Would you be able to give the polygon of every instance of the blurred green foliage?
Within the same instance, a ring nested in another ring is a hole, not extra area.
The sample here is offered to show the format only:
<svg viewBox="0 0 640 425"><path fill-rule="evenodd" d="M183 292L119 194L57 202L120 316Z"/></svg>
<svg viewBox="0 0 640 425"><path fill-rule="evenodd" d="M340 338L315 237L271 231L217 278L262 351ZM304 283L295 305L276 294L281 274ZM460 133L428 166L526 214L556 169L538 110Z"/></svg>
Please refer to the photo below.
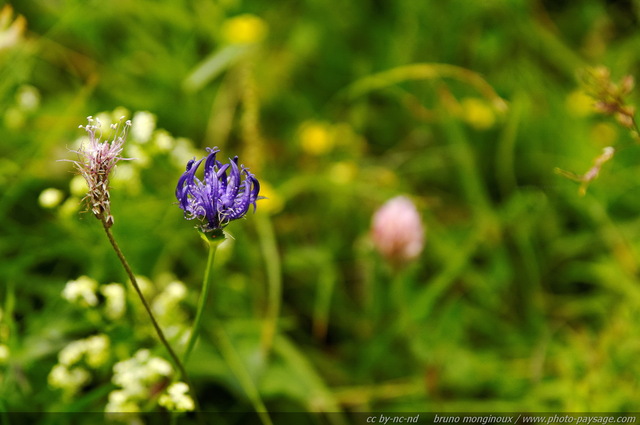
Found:
<svg viewBox="0 0 640 425"><path fill-rule="evenodd" d="M82 196L71 188L71 152L87 116L104 111L132 118L137 111L149 111L157 121L150 142L133 137L125 154L138 159L119 166L112 190L113 230L137 275L148 277L153 298L172 280L183 281L189 291L175 314L175 325L187 329L195 311L207 251L174 202L175 185L189 157L205 155L204 147L220 146L223 157L235 155L260 178L269 199L258 202L258 213L227 228L233 237L219 255L208 319L221 325L207 328L188 365L202 407L211 411L266 411L343 412L328 419L338 424L357 411L639 411L640 372L639 197L637 145L618 153L582 198L576 184L553 173L554 166L583 173L605 146L630 144L631 137L611 119L594 114L578 89L576 73L589 65L606 64L617 78L640 70L639 2L510 0L295 2L151 0L128 1L29 0L9 2L0 19L0 347L0 411L103 411L113 389L111 366L148 347L156 357L165 355L131 296L127 315L112 322L101 309L76 306L60 296L67 282L86 274L101 284L128 283L97 221L78 206ZM421 258L401 272L386 266L368 238L372 214L385 200L406 193L419 205L427 231L427 243ZM111 338L110 362L92 372L91 380L69 398L47 382L61 349L72 341L101 333ZM282 297L277 335L268 354L261 342L270 294ZM61 203L47 207L39 197L49 187L62 191Z"/></svg>

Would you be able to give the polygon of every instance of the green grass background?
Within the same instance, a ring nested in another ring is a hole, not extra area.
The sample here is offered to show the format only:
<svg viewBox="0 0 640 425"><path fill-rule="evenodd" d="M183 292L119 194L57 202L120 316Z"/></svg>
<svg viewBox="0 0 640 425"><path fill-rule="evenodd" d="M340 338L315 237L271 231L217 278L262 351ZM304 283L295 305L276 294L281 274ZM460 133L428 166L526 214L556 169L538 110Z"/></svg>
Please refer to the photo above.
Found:
<svg viewBox="0 0 640 425"><path fill-rule="evenodd" d="M155 113L158 125L176 138L189 138L197 155L204 156L206 146L220 146L223 158L235 155L273 189L263 211L228 226L235 240L216 264L213 296L206 315L218 318L231 346L221 350L216 328L205 324L202 338L188 367L204 408L214 411L252 411L261 403L270 411L348 412L543 411L640 411L639 150L636 146L619 153L581 198L576 184L553 173L554 166L583 173L605 146L631 143L630 135L608 118L582 112L571 102L580 69L603 63L616 78L637 73L640 60L639 2L635 1L416 0L331 2L327 1L29 0L8 2L27 21L21 42L0 51L0 322L0 342L10 347L10 358L0 366L0 411L102 411L112 386L108 366L94 373L92 384L68 400L46 382L62 346L101 331L113 339L113 361L125 359L144 346L163 357L165 353L150 333L135 336L130 316L115 324L68 303L60 295L66 282L86 274L102 283L127 282L97 220L86 214L39 206L39 193L53 186L70 198L71 168L67 148L81 135L86 116L118 108ZM135 165L136 177L112 189L113 230L135 271L159 285L169 275L189 287L183 323L193 317L206 260L206 248L174 202L174 187L183 169L172 162L169 153L148 151L149 164ZM399 275L386 266L374 250L368 236L372 214L385 200L402 193L418 204L428 236L423 255ZM269 357L262 356L259 342L271 283L282 279L279 331ZM259 16L267 30L263 40L250 46L231 43L222 31L231 18L244 14ZM334 145L317 155L305 150L301 142L307 124L321 123ZM496 122L475 126L461 105L472 97ZM35 109L22 109L17 98L24 86L36 88L41 100ZM460 67L452 75L436 63ZM420 71L409 79L408 68Z"/></svg>

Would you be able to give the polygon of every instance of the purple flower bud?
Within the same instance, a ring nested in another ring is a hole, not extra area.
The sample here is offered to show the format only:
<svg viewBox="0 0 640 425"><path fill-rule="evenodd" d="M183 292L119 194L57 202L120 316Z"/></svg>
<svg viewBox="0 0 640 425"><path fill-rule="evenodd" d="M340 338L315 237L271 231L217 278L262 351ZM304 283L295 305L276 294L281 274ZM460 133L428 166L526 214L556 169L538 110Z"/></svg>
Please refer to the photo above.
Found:
<svg viewBox="0 0 640 425"><path fill-rule="evenodd" d="M73 161L79 174L83 176L87 183L89 190L85 199L95 216L104 222L107 227L113 225L114 220L110 212L109 177L116 164L120 160L129 160L120 156L131 122L122 118L118 124L112 124L111 127L114 131L113 140L102 141L101 123L99 119L88 116L88 125L79 127L86 131L89 136L89 141L88 145L83 144L79 150L74 151L79 157L78 161Z"/></svg>
<svg viewBox="0 0 640 425"><path fill-rule="evenodd" d="M388 261L395 265L401 265L417 258L423 250L424 242L424 230L419 213L411 200L403 196L398 196L386 202L373 216L371 233L375 247Z"/></svg>
<svg viewBox="0 0 640 425"><path fill-rule="evenodd" d="M200 229L205 233L225 227L230 221L244 217L251 205L255 209L257 200L261 199L258 195L260 188L258 180L243 165L238 166L238 156L234 157L228 164L223 164L215 158L219 148L206 148L210 155L198 161L190 160L187 165L186 170L179 179L176 191L176 197L186 219L197 219L201 221ZM197 169L204 160L204 177L202 181L195 176Z"/></svg>

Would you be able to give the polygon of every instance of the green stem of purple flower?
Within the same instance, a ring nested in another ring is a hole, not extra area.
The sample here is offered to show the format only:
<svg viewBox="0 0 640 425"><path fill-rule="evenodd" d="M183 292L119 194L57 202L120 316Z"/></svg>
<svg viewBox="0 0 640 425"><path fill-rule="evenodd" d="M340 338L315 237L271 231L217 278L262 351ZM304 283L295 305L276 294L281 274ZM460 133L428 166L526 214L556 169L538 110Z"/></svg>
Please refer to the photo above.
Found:
<svg viewBox="0 0 640 425"><path fill-rule="evenodd" d="M217 229L210 233L200 233L202 238L208 243L209 249L208 258L204 275L202 289L199 300L196 315L193 326L183 357L183 362L186 364L193 348L198 337L203 315L209 296L211 285L211 273L217 249L221 242L225 241L225 236L221 229Z"/></svg>

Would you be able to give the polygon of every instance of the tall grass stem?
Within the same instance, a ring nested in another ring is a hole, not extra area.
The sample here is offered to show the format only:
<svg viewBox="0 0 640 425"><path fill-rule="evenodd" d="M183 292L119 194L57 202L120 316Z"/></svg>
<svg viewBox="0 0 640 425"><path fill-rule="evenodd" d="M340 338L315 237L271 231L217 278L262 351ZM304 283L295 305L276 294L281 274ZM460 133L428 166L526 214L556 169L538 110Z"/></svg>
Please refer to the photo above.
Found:
<svg viewBox="0 0 640 425"><path fill-rule="evenodd" d="M278 250L273 227L270 217L261 214L256 217L256 224L261 248L265 263L268 284L266 318L262 330L261 345L262 353L266 359L272 347L274 338L277 332L277 323L280 312L281 304L282 287L281 262Z"/></svg>

